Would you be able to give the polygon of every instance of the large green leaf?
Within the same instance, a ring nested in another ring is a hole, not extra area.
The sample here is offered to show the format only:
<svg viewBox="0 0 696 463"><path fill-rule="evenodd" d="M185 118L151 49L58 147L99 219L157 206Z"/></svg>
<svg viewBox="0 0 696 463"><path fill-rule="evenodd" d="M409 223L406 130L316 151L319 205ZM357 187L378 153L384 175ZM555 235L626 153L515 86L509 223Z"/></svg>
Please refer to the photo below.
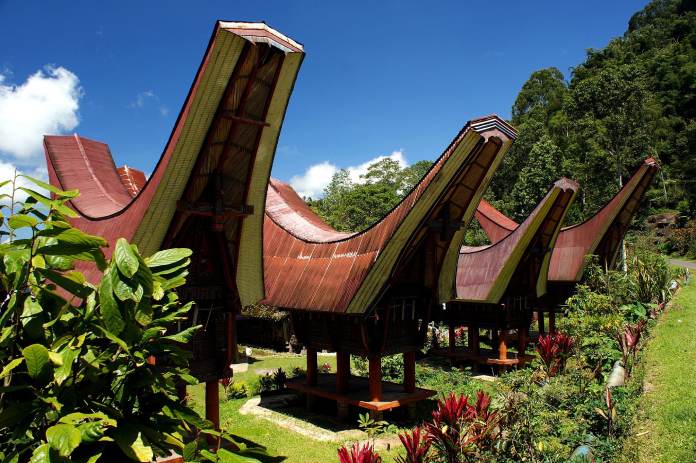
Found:
<svg viewBox="0 0 696 463"><path fill-rule="evenodd" d="M186 259L191 256L192 252L189 248L173 248L160 251L144 259L147 265L151 268L167 266L178 263L180 261Z"/></svg>
<svg viewBox="0 0 696 463"><path fill-rule="evenodd" d="M60 423L50 427L46 431L46 438L51 447L58 452L60 456L67 457L81 444L81 434L79 430L71 424L64 423Z"/></svg>
<svg viewBox="0 0 696 463"><path fill-rule="evenodd" d="M45 443L35 448L29 461L29 463L52 463L51 454L51 446L47 443Z"/></svg>
<svg viewBox="0 0 696 463"><path fill-rule="evenodd" d="M113 256L113 257L120 272L128 278L132 278L138 270L139 265L139 261L137 256L134 252L129 243L124 238L119 238L117 241Z"/></svg>
<svg viewBox="0 0 696 463"><path fill-rule="evenodd" d="M22 174L17 177L23 177L43 189L55 194L56 196L66 198L73 198L79 195L79 190L70 190L64 191L59 189L54 186L42 181L32 177Z"/></svg>
<svg viewBox="0 0 696 463"><path fill-rule="evenodd" d="M195 325L197 326L190 327L180 332L171 335L165 336L161 339L166 339L182 343L186 343L190 342L193 337L198 330L202 328L202 325Z"/></svg>
<svg viewBox="0 0 696 463"><path fill-rule="evenodd" d="M102 279L99 287L99 294L101 313L107 330L116 335L120 334L125 326L125 321L124 321L117 302L114 298L112 284L112 276L110 272L102 277Z"/></svg>
<svg viewBox="0 0 696 463"><path fill-rule="evenodd" d="M43 345L37 344L33 344L21 350L25 359L28 372L32 378L37 378L42 375L49 361L49 354L47 349Z"/></svg>
<svg viewBox="0 0 696 463"><path fill-rule="evenodd" d="M15 214L8 219L8 223L9 227L15 230L28 227L34 227L38 224L38 220L34 217L24 214Z"/></svg>
<svg viewBox="0 0 696 463"><path fill-rule="evenodd" d="M84 276L79 272L69 272L61 273L48 269L37 269L37 271L40 275L56 284L70 293L81 298L85 298L93 292L92 288L84 284Z"/></svg>
<svg viewBox="0 0 696 463"><path fill-rule="evenodd" d="M59 200L53 200L29 188L19 187L19 190L23 191L43 205L50 209L54 209L58 211L62 214L68 217L72 218L77 217L77 214L71 209L63 204L63 202Z"/></svg>
<svg viewBox="0 0 696 463"><path fill-rule="evenodd" d="M24 361L24 358L15 358L6 365L3 368L1 372L0 370L0 379L2 379L6 377L10 372Z"/></svg>
<svg viewBox="0 0 696 463"><path fill-rule="evenodd" d="M54 370L54 378L57 384L60 385L71 375L73 363L79 354L81 349L73 349L67 346L60 354L62 360L62 364Z"/></svg>
<svg viewBox="0 0 696 463"><path fill-rule="evenodd" d="M147 463L152 461L154 454L152 448L144 442L142 434L132 427L126 424L120 426L114 430L113 436L120 449L130 458L137 461Z"/></svg>

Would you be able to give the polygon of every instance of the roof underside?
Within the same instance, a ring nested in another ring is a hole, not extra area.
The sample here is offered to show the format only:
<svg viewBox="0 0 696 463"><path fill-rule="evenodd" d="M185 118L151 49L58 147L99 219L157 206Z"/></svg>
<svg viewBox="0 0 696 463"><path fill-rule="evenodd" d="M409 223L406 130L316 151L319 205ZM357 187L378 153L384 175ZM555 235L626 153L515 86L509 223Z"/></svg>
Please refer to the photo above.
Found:
<svg viewBox="0 0 696 463"><path fill-rule="evenodd" d="M244 267L237 282L243 302L252 303L262 298L261 233L265 189L287 103L303 56L302 46L263 24L218 22L202 62L166 147L152 174L145 184L126 169L117 170L107 145L76 136L47 136L44 141L50 181L59 188L68 189L78 188L82 194L71 203L80 216L74 223L85 231L105 237L111 245L121 236L135 243L146 255L155 252L164 244L174 242L178 232L186 223L199 217L211 217L220 224L227 239L230 261L234 267ZM91 281L98 277L97 269L86 269L87 276Z"/></svg>
<svg viewBox="0 0 696 463"><path fill-rule="evenodd" d="M642 199L659 167L655 159L647 158L620 191L601 209L591 218L581 223L562 228L554 248L549 268L548 280L552 282L578 282L582 277L586 255L598 255L602 261L610 266L614 266L619 246ZM505 216L488 203L482 200L477 209L476 217L490 240L495 243L503 239L517 228L517 224Z"/></svg>
<svg viewBox="0 0 696 463"><path fill-rule="evenodd" d="M455 300L461 302L488 303L498 303L505 296L542 296L546 291L546 276L552 250L567 211L571 204L577 191L577 183L564 179L556 182L549 192L525 221L506 237L491 245L478 247L462 247L458 262Z"/></svg>
<svg viewBox="0 0 696 463"><path fill-rule="evenodd" d="M427 174L401 202L383 219L364 231L351 234L337 232L321 220L288 185L273 180L269 188L264 227L264 266L266 297L264 303L282 308L344 313L363 313L371 308L378 298L392 282L392 277L422 241L435 212L446 204L453 219L462 221L468 214L469 220L489 179L508 147L514 134L513 129L496 117L492 116L471 122L464 128ZM448 241L437 250L442 260L449 247Z"/></svg>

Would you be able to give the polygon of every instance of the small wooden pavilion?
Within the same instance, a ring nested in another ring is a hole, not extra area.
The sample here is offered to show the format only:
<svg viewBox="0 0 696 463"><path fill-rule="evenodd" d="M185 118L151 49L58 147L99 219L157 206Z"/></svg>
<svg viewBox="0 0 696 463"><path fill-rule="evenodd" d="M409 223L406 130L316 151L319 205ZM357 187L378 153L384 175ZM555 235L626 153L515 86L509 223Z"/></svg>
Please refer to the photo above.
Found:
<svg viewBox="0 0 696 463"><path fill-rule="evenodd" d="M544 332L543 311L549 311L549 328L552 332L555 328L555 309L571 295L576 284L582 279L588 254L598 256L600 264L608 268L613 268L616 264L624 236L648 188L659 168L658 163L652 158L647 158L621 190L592 217L578 224L562 228L552 254L548 275L548 293L540 302L539 316L540 332ZM483 199L476 210L476 218L491 242L496 243L504 239L518 228L518 224L501 213Z"/></svg>
<svg viewBox="0 0 696 463"><path fill-rule="evenodd" d="M264 228L264 264L265 304L291 311L294 332L307 351L307 379L290 381L288 386L311 397L323 397L337 401L339 414L344 415L351 404L377 413L425 398L434 392L417 388L415 382L415 352L422 344L433 308L438 301L438 286L443 275L454 274L461 230L473 217L474 210L492 175L515 136L514 130L498 117L492 116L469 122L419 183L385 218L362 232L341 234L321 220L288 185L272 180L268 190ZM382 382L380 357L398 353L404 356L404 381L402 385ZM335 375L317 374L317 354L319 350L336 351L338 368ZM367 381L350 375L350 354L368 357L369 377Z"/></svg>
<svg viewBox="0 0 696 463"><path fill-rule="evenodd" d="M577 183L562 178L555 183L545 197L525 221L511 233L494 244L476 247L463 246L460 251L457 268L455 291L445 310L437 311L436 318L449 324L449 347L433 352L456 361L467 360L482 364L495 365L503 368L524 363L530 320L530 309L546 292L548 269L554 247L566 213L577 193ZM462 325L467 326L468 340L466 348L456 346L455 330ZM490 329L492 349L481 349L479 333L481 329ZM509 334L511 330L518 330L518 351L515 355L508 351Z"/></svg>
<svg viewBox="0 0 696 463"><path fill-rule="evenodd" d="M149 179L127 167L116 169L108 145L79 136L46 136L44 142L50 183L62 189L80 189L81 195L70 202L80 216L72 222L86 232L102 236L112 245L122 237L136 244L145 256L168 247L188 247L194 250L188 281L179 291L182 299L196 302L191 322L204 324L205 328L193 341L192 371L206 386L206 416L218 426L218 379L231 375L230 365L235 356L234 317L241 304L256 303L263 295L261 236L266 188L277 141L287 105L304 53L301 45L264 24L218 21L186 99L162 155ZM96 267L81 268L89 280L96 281L101 275Z"/></svg>

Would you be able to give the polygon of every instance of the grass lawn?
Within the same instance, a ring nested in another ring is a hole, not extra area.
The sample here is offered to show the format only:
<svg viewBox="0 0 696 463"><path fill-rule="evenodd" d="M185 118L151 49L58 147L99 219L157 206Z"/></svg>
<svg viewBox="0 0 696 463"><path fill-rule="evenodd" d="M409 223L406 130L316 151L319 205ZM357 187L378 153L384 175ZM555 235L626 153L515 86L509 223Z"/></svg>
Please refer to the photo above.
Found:
<svg viewBox="0 0 696 463"><path fill-rule="evenodd" d="M656 327L648 344L646 354L646 391L641 406L635 436L630 444L636 451L639 456L638 462L696 462L696 282L692 282L680 291L674 300L670 310L666 312Z"/></svg>
<svg viewBox="0 0 696 463"><path fill-rule="evenodd" d="M250 398L225 400L222 387L220 391L221 403L221 427L244 441L265 447L272 458L267 462L308 463L337 462L337 449L341 443L337 442L323 442L309 438L295 431L277 425L265 419L251 415L243 415L238 411ZM417 365L417 375L419 385L437 390L442 393L453 392L473 394L476 390L482 388L491 392L494 387L493 383L472 379L469 373L449 368L449 362L428 360ZM301 355L281 354L255 349L247 372L235 373L234 380L253 384L266 372L274 371L280 368L289 373L296 367L305 368L305 357ZM189 395L194 409L203 416L204 405L204 389L202 384L195 387L189 387ZM400 450L400 444L389 450L379 450L384 463L392 463ZM319 366L327 362L335 372L335 356L319 354L318 360ZM347 428L357 428L357 421L345 423ZM423 415L429 414L428 410L422 410ZM423 404L426 409L429 405Z"/></svg>

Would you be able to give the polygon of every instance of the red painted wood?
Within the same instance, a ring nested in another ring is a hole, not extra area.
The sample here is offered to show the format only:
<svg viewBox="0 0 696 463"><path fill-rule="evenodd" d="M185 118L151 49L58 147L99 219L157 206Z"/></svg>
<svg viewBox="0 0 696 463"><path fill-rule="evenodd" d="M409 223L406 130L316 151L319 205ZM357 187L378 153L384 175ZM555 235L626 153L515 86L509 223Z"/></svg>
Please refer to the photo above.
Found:
<svg viewBox="0 0 696 463"><path fill-rule="evenodd" d="M345 352L336 352L337 370L336 376L337 382L337 393L345 393L348 389L350 374L350 354Z"/></svg>
<svg viewBox="0 0 696 463"><path fill-rule="evenodd" d="M212 422L216 430L220 429L219 408L219 385L217 380L205 382L205 413L206 419Z"/></svg>
<svg viewBox="0 0 696 463"><path fill-rule="evenodd" d="M372 356L368 358L369 366L369 391L370 401L377 402L382 401L382 383L381 360L380 356Z"/></svg>
<svg viewBox="0 0 696 463"><path fill-rule="evenodd" d="M415 351L403 353L404 367L404 390L407 392L414 392L416 389L416 355Z"/></svg>

